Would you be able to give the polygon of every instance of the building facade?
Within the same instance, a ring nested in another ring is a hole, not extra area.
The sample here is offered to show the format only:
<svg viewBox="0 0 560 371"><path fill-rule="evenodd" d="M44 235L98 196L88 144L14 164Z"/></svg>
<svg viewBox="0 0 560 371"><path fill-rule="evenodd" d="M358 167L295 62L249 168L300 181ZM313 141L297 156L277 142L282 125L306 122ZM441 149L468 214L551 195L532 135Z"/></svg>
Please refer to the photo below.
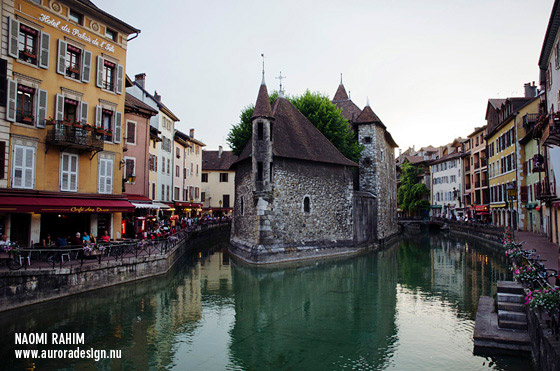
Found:
<svg viewBox="0 0 560 371"><path fill-rule="evenodd" d="M490 214L489 209L488 177L487 164L488 160L486 151L487 147L485 138L487 134L486 125L475 129L468 137L464 150L465 156L463 157L464 185L463 195L464 203L467 214L470 218L476 219L487 220Z"/></svg>
<svg viewBox="0 0 560 371"><path fill-rule="evenodd" d="M38 242L48 233L66 235L80 231L100 235L106 232L113 238L121 238L121 212L131 210L131 205L122 197L123 133L123 117L125 105L124 87L127 41L129 35L138 34L138 30L86 1L63 1L57 2L16 0L3 2L2 28L3 32L2 55L6 63L7 90L5 105L0 109L1 121L0 153L3 153L0 211L0 232L8 235L10 239L24 245Z"/></svg>
<svg viewBox="0 0 560 371"><path fill-rule="evenodd" d="M449 219L463 216L463 206L461 201L462 183L463 176L462 171L461 152L454 152L431 162L431 181L432 185L431 202L431 216L447 218Z"/></svg>
<svg viewBox="0 0 560 371"><path fill-rule="evenodd" d="M231 216L234 208L235 190L235 171L231 168L233 163L238 159L231 151L224 151L220 145L218 151L210 151L206 150L202 152L202 177L201 200L204 212L214 216Z"/></svg>
<svg viewBox="0 0 560 371"><path fill-rule="evenodd" d="M176 214L195 217L199 215L202 211L201 193L202 161L202 149L206 144L194 138L194 129L191 129L188 135L177 130L175 132L174 179L174 204Z"/></svg>

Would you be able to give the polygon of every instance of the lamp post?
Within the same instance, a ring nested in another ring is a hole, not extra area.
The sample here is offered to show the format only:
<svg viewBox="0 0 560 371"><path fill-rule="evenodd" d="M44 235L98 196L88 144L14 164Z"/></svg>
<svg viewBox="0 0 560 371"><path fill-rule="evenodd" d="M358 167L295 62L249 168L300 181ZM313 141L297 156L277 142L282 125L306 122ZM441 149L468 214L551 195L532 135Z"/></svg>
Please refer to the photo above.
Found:
<svg viewBox="0 0 560 371"><path fill-rule="evenodd" d="M514 240L513 212L513 201L516 200L517 194L517 190L513 182L507 184L506 188L510 205L510 221L512 233L512 237Z"/></svg>

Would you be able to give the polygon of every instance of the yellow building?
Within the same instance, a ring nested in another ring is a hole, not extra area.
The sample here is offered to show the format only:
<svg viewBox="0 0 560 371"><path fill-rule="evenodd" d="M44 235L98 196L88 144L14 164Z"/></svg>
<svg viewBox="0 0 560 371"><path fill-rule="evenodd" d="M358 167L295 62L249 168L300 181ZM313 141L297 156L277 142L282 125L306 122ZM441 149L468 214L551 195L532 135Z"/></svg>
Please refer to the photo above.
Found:
<svg viewBox="0 0 560 371"><path fill-rule="evenodd" d="M232 164L237 160L237 156L233 155L232 151L224 151L220 145L218 151L202 151L202 194L203 209L205 212L214 216L228 216L232 215L234 195L235 195L235 171L230 169Z"/></svg>
<svg viewBox="0 0 560 371"><path fill-rule="evenodd" d="M0 125L9 130L9 143L5 143L4 171L7 181L0 191L0 232L23 245L40 242L47 234L65 236L80 232L88 232L98 236L106 232L113 238L121 238L121 212L131 210L132 206L122 197L123 119L125 100L124 87L127 41L130 34L138 34L138 30L98 8L89 1L3 0L3 30L7 30L6 42L2 44L2 54L7 60L7 95L6 108L0 112L6 118Z"/></svg>
<svg viewBox="0 0 560 371"><path fill-rule="evenodd" d="M522 120L523 116L538 109L538 98L535 97L536 92L527 92L526 97L518 97L503 99L489 99L486 117L488 124L488 134L486 138L488 145L488 168L490 203L490 209L493 224L497 226L512 226L517 229L520 223L519 184L518 159L520 155L520 146L518 142L517 122ZM516 196L514 200L508 200L508 189L514 187Z"/></svg>

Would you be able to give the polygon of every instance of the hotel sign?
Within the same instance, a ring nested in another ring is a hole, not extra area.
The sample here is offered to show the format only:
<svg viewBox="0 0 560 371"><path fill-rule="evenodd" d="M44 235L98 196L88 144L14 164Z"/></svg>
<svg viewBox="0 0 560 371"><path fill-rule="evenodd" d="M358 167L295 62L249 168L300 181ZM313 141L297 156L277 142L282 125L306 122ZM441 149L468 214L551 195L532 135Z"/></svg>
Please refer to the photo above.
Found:
<svg viewBox="0 0 560 371"><path fill-rule="evenodd" d="M62 25L62 21L58 20L58 21L50 16L45 14L41 14L39 18L40 21L73 36L100 48L106 51L114 53L115 50L114 45L103 40L100 41L97 37L88 35L86 32L74 27L72 28L67 24Z"/></svg>

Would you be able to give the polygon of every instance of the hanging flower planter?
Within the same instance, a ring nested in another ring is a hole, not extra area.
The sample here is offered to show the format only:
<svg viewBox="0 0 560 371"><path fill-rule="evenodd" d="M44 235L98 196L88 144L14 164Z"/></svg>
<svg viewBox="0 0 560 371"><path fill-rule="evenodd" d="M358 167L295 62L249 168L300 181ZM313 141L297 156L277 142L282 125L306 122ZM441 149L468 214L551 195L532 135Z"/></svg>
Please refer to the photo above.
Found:
<svg viewBox="0 0 560 371"><path fill-rule="evenodd" d="M105 134L105 129L101 127L96 127L95 129L96 133L101 134Z"/></svg>
<svg viewBox="0 0 560 371"><path fill-rule="evenodd" d="M85 124L81 127L85 130L90 131L94 131L94 127L90 126L92 125Z"/></svg>

